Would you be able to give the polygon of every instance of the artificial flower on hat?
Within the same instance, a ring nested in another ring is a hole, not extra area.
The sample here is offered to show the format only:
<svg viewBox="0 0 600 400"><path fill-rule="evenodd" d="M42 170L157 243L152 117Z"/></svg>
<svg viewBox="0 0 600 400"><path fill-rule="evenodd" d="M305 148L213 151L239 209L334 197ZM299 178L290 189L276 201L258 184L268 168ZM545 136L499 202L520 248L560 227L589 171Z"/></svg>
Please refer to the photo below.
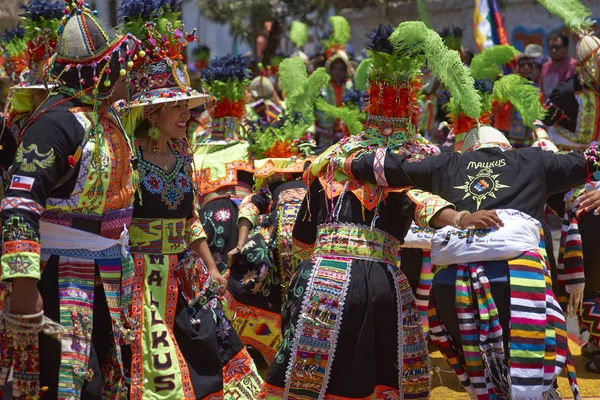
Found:
<svg viewBox="0 0 600 400"><path fill-rule="evenodd" d="M39 88L44 88L46 62L53 54L56 48L58 39L58 32L65 10L65 3L57 1L33 0L21 5L23 12L21 15L22 26L24 31L24 38L26 46L25 53L26 60L28 64L28 69L22 72L18 84L19 87Z"/></svg>
<svg viewBox="0 0 600 400"><path fill-rule="evenodd" d="M25 32L20 23L17 26L9 30L6 30L4 34L0 39L0 46L4 50L5 60L3 65L8 78L10 78L13 82L17 82L20 75L28 68L28 64L25 51L27 47L24 36Z"/></svg>
<svg viewBox="0 0 600 400"><path fill-rule="evenodd" d="M196 40L194 33L185 31L180 9L181 0L125 0L121 5L121 12L122 30L133 34L140 42L140 50L138 59L134 63L131 80L132 92L131 98L126 105L129 109L133 108L161 104L174 101L187 101L188 108L194 108L203 104L210 99L210 96L192 89L190 79L184 59L183 53L186 46Z"/></svg>
<svg viewBox="0 0 600 400"><path fill-rule="evenodd" d="M242 131L241 121L245 113L246 97L247 89L250 83L248 70L246 66L246 57L227 55L213 60L208 68L202 71L202 79L205 90L215 98L215 102L208 109L211 118L210 135L210 140L238 140Z"/></svg>

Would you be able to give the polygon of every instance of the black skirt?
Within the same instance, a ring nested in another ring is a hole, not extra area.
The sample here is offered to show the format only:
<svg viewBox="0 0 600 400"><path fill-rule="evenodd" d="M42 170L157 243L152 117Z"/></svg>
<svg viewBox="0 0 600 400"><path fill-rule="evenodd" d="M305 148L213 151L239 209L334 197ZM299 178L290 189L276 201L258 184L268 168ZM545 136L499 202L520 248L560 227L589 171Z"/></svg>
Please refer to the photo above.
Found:
<svg viewBox="0 0 600 400"><path fill-rule="evenodd" d="M235 202L228 198L220 198L209 202L200 209L200 220L208 238L208 244L214 259L220 272L224 273L228 268L227 253L237 246L238 234L237 222L238 214L238 207Z"/></svg>

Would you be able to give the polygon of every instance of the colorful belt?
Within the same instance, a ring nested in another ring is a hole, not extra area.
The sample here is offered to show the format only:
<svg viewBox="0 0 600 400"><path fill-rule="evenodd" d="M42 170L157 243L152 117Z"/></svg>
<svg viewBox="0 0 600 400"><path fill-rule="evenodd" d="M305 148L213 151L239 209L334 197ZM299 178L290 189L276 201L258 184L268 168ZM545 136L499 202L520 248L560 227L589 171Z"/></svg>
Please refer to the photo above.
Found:
<svg viewBox="0 0 600 400"><path fill-rule="evenodd" d="M135 253L170 254L176 254L185 250L184 234L185 232L186 219L153 219L133 218L129 232L130 238L130 252Z"/></svg>
<svg viewBox="0 0 600 400"><path fill-rule="evenodd" d="M351 224L324 224L318 227L317 236L313 257L338 257L361 258L368 259L382 263L395 265L398 251L401 242L384 231L364 226Z"/></svg>
<svg viewBox="0 0 600 400"><path fill-rule="evenodd" d="M205 195L201 200L201 205L204 206L211 201L221 198L237 198L242 199L253 193L250 187L241 183L236 184L238 185L225 187Z"/></svg>
<svg viewBox="0 0 600 400"><path fill-rule="evenodd" d="M65 226L95 234L110 239L118 240L123 230L124 226L128 227L132 221L133 207L108 211L104 215L92 214L81 214L66 212L55 210L45 210L41 215L40 220L54 224Z"/></svg>

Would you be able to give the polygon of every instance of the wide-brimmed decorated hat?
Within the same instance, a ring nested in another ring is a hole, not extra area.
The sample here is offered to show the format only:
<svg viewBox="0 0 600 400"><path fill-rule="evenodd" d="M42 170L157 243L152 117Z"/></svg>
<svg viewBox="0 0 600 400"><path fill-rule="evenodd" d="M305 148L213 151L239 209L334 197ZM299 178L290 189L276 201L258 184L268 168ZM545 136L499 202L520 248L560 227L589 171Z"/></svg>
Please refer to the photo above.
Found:
<svg viewBox="0 0 600 400"><path fill-rule="evenodd" d="M575 47L574 57L577 61L577 68L581 82L585 85L597 88L600 84L600 38L594 35L594 22L591 18L592 14L590 10L583 5L579 0L538 0L549 12L561 18L570 31L578 35L580 39Z"/></svg>
<svg viewBox="0 0 600 400"><path fill-rule="evenodd" d="M97 16L98 12L89 8L83 0L67 1L61 25L58 29L59 37L55 55L50 61L50 75L62 86L63 90L71 89L88 92L97 100L105 99L111 94L115 84L122 77L127 77L129 69L133 66L133 62L138 59L137 48L138 41L130 34L120 35L104 21Z"/></svg>
<svg viewBox="0 0 600 400"><path fill-rule="evenodd" d="M188 107L193 108L200 106L210 99L209 95L200 92L191 88L191 83L182 52L187 44L196 40L194 32L186 33L181 18L180 1L164 0L125 0L121 5L121 18L123 25L123 31L130 32L140 40L140 59L134 66L131 79L131 98L127 103L128 108L162 104L175 101L187 101Z"/></svg>
<svg viewBox="0 0 600 400"><path fill-rule="evenodd" d="M208 68L202 71L202 80L204 89L216 99L208 108L211 119L209 141L234 141L239 140L242 127L241 123L245 113L246 97L247 89L250 82L249 77L249 72L246 66L247 59L243 56L237 56L227 55L213 60Z"/></svg>

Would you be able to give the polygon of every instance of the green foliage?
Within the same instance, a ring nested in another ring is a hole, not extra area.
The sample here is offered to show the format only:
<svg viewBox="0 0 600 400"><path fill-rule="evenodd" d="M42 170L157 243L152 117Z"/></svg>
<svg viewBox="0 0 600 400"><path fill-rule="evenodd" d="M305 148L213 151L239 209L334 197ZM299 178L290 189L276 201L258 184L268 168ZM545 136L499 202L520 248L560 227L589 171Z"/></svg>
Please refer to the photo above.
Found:
<svg viewBox="0 0 600 400"><path fill-rule="evenodd" d="M288 117L282 127L276 127L270 126L256 131L251 134L248 150L253 153L256 159L262 159L266 157L266 153L271 150L275 142L288 143L293 143L304 136L312 124L300 123L294 121ZM312 147L308 142L297 146L300 151L306 155L312 154Z"/></svg>
<svg viewBox="0 0 600 400"><path fill-rule="evenodd" d="M204 89L213 96L218 99L224 98L233 101L238 101L245 98L247 88L250 82L249 80L235 80L229 79L226 81L218 81L216 80L209 84L208 82L204 81L203 84Z"/></svg>
<svg viewBox="0 0 600 400"><path fill-rule="evenodd" d="M476 80L488 79L493 80L502 73L501 67L515 59L520 53L517 49L512 46L504 45L498 45L486 48L480 53L476 55L473 59L469 69L472 77Z"/></svg>
<svg viewBox="0 0 600 400"><path fill-rule="evenodd" d="M409 77L416 76L421 73L421 68L424 63L424 59L423 54L416 54L405 57L399 57L394 54L389 54L381 52L369 51L369 56L372 60L369 76L372 80L383 80L389 83L394 83L405 80Z"/></svg>
<svg viewBox="0 0 600 400"><path fill-rule="evenodd" d="M24 37L18 38L20 37L14 37L7 43L3 42L0 44L5 51L8 57L14 57L18 55L27 48L26 41Z"/></svg>
<svg viewBox="0 0 600 400"><path fill-rule="evenodd" d="M422 21L409 21L400 24L390 37L390 41L394 46L396 52L407 57L420 57L425 56L432 74L438 77L446 86L464 114L472 118L479 118L481 112L480 97L474 86L474 80L462 62L459 53L446 47L441 37L435 32L427 28Z"/></svg>
<svg viewBox="0 0 600 400"><path fill-rule="evenodd" d="M47 19L42 17L38 20L34 21L29 20L28 18L22 17L22 24L24 31L24 37L25 41L30 41L40 37L42 35L52 39L56 40L58 29L60 25L61 21L60 19Z"/></svg>

